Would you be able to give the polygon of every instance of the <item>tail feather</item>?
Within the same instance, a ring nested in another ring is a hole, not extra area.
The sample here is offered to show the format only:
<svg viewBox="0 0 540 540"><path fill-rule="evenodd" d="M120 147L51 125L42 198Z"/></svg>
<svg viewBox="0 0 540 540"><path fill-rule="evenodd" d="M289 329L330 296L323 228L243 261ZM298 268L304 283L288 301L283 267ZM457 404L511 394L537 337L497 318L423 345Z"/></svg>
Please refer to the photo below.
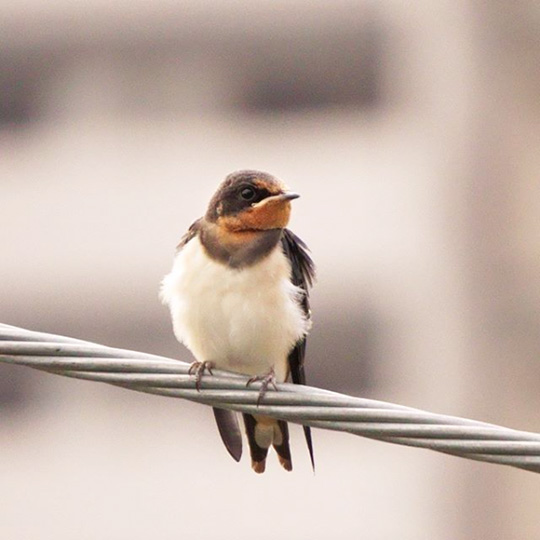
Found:
<svg viewBox="0 0 540 540"><path fill-rule="evenodd" d="M274 439L272 444L278 455L279 462L286 471L292 471L292 462L289 443L289 435L288 424L284 421L278 420L274 430L275 434Z"/></svg>
<svg viewBox="0 0 540 540"><path fill-rule="evenodd" d="M260 473L264 472L266 464L266 459L270 446L273 446L277 453L279 461L283 468L288 471L292 470L292 463L289 442L289 435L287 423L283 421L261 416L255 416L248 414L243 414L252 463L252 468L255 472Z"/></svg>
<svg viewBox="0 0 540 540"><path fill-rule="evenodd" d="M252 463L252 469L258 473L264 473L269 445L267 447L262 441L260 446L257 440L257 421L254 416L247 414L243 414L243 415Z"/></svg>
<svg viewBox="0 0 540 540"><path fill-rule="evenodd" d="M303 426L303 429L308 449L313 472L315 473L315 468L314 453L311 432L311 428L308 426Z"/></svg>

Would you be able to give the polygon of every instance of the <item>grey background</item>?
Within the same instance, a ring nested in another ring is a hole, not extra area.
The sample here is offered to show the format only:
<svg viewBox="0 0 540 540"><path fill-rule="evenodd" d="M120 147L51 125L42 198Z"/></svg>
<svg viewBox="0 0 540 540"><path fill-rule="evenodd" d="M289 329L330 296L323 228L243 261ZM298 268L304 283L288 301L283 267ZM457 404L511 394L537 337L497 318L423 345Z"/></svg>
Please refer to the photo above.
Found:
<svg viewBox="0 0 540 540"><path fill-rule="evenodd" d="M311 247L320 274L312 296L315 325L308 345L308 378L312 384L339 391L540 432L540 309L539 89L540 10L536 2L419 1L414 3L354 1L194 1L0 2L0 320L7 323L190 360L189 353L174 340L167 312L157 299L158 283L170 267L176 244L188 225L201 214L218 183L233 169L258 168L276 174L303 197L295 202L291 226ZM540 539L538 478L533 474L328 432L315 431L317 473L313 476L299 428L293 430L294 473L286 474L272 458L264 477L253 475L246 459L237 466L221 446L210 411L204 407L0 365L0 534L11 539L275 538L522 539Z"/></svg>

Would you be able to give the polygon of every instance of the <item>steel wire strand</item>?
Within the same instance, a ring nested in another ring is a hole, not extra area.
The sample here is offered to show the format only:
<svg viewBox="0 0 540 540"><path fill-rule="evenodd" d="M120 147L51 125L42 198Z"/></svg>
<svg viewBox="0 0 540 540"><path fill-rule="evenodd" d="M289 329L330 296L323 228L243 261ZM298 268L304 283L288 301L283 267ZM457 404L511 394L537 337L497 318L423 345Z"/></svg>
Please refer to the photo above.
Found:
<svg viewBox="0 0 540 540"><path fill-rule="evenodd" d="M469 419L437 414L390 403L349 396L313 387L284 384L278 385L278 392L268 391L261 404L257 406L259 387L257 383L246 387L247 376L215 370L213 376L203 376L200 392L195 389L194 379L189 373L190 364L176 360L139 352L108 347L81 340L48 334L0 324L0 361L25 366L68 377L102 382L137 391L171 397L178 397L205 404L239 411L268 415L292 422L319 428L346 432L391 443L423 448L470 459L508 465L535 472L540 472L540 434L515 430Z"/></svg>

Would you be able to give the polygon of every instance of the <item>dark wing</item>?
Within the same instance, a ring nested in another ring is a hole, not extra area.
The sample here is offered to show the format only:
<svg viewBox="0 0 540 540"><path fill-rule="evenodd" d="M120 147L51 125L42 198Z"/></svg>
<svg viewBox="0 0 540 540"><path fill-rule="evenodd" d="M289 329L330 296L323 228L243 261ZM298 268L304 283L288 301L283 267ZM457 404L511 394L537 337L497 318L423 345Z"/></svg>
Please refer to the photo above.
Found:
<svg viewBox="0 0 540 540"><path fill-rule="evenodd" d="M283 250L285 254L291 263L292 269L292 280L293 284L301 288L304 292L301 302L301 305L307 317L310 318L309 295L309 287L311 287L315 278L315 266L309 254L306 244L289 229L284 229L281 241ZM304 366L304 362L306 347L306 337L297 342L294 348L290 353L288 357L289 367L293 383L305 385L306 381ZM313 469L315 469L311 431L309 426L303 426L305 436Z"/></svg>
<svg viewBox="0 0 540 540"><path fill-rule="evenodd" d="M242 453L242 438L237 417L234 411L216 408L214 406L213 410L219 433L226 448L230 454L236 461L240 460ZM201 218L193 223L181 239L177 247L178 252L191 240L198 234L201 224Z"/></svg>
<svg viewBox="0 0 540 540"><path fill-rule="evenodd" d="M191 240L197 235L200 228L201 223L202 219L198 219L191 225L186 233L182 237L178 245L176 246L176 250L179 251Z"/></svg>
<svg viewBox="0 0 540 540"><path fill-rule="evenodd" d="M237 416L234 411L213 407L214 414L219 433L226 448L235 461L239 462L242 454L242 438Z"/></svg>
<svg viewBox="0 0 540 540"><path fill-rule="evenodd" d="M290 230L284 229L281 241L283 250L285 254L291 263L292 269L292 280L293 284L302 289L304 293L301 301L301 305L307 317L310 318L309 294L309 289L312 285L315 278L315 266L311 258L308 253L308 249L305 243ZM305 384L304 360L305 352L305 339L301 339L291 352L288 359L293 383L298 384Z"/></svg>

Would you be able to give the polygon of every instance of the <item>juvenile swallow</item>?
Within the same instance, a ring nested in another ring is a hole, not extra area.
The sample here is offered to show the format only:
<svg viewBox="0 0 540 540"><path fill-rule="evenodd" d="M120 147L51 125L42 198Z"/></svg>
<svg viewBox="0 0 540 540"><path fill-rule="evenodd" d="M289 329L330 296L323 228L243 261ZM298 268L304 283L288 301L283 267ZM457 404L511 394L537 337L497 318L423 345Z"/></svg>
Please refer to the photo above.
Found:
<svg viewBox="0 0 540 540"><path fill-rule="evenodd" d="M214 367L251 376L250 381L261 380L261 398L270 384L285 382L290 376L294 384L305 384L304 361L307 335L311 327L308 292L315 278L315 267L304 242L287 228L291 211L291 201L299 197L273 176L260 171L244 170L228 175L212 198L204 216L193 223L178 245L172 270L162 281L161 299L169 306L176 338L190 350L196 359L192 367L198 389L203 372ZM284 470L292 470L287 422L260 415L243 414L253 470L258 473L264 472L269 449L272 445ZM231 456L239 462L242 452L242 439L235 412L214 407L214 414L222 440ZM314 467L313 449L310 428L305 426L304 431L312 465Z"/></svg>

